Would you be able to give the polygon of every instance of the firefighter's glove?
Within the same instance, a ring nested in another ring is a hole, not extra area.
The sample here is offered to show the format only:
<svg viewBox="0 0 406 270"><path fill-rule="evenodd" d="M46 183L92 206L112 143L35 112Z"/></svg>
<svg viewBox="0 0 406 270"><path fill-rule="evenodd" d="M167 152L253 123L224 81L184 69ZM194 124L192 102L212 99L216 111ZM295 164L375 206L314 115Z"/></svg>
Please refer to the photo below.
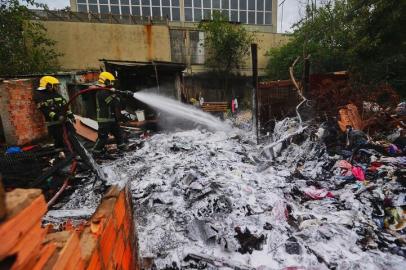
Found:
<svg viewBox="0 0 406 270"><path fill-rule="evenodd" d="M75 121L75 117L73 113L72 114L71 112L67 114L68 119L72 121Z"/></svg>
<svg viewBox="0 0 406 270"><path fill-rule="evenodd" d="M61 122L65 122L66 121L66 117L64 115L60 115L62 116L59 116L59 121Z"/></svg>

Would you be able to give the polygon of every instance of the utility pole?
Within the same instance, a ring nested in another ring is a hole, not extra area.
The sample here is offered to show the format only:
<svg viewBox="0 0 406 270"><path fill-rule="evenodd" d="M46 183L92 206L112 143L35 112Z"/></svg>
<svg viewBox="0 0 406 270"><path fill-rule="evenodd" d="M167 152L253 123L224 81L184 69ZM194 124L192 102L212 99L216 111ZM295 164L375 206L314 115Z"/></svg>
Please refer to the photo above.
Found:
<svg viewBox="0 0 406 270"><path fill-rule="evenodd" d="M280 8L281 6L281 34L283 30L283 29L282 25L283 27L283 12L284 4L286 0L283 0L279 5Z"/></svg>
<svg viewBox="0 0 406 270"><path fill-rule="evenodd" d="M257 90L258 82L258 74L257 53L257 44L251 44L252 65L252 76L253 92L253 96L254 114L253 112L254 119L253 119L255 123L256 133L257 143L259 143L259 119L258 98L258 94Z"/></svg>

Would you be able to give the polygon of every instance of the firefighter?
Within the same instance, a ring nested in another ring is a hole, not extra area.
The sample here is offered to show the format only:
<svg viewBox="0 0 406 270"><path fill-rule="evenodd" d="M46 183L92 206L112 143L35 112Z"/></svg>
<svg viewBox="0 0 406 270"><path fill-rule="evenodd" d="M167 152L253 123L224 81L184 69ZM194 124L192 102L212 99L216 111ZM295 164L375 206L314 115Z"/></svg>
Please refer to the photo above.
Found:
<svg viewBox="0 0 406 270"><path fill-rule="evenodd" d="M98 128L98 138L93 148L93 152L96 156L100 155L104 152L104 148L107 142L109 133L111 133L115 138L117 146L120 150L126 150L126 144L124 143L122 131L119 125L120 107L120 99L118 93L114 88L115 79L114 75L108 72L102 72L99 76L98 82L94 87L102 87L109 88L109 90L100 90L96 92L96 104Z"/></svg>
<svg viewBox="0 0 406 270"><path fill-rule="evenodd" d="M35 91L34 96L34 100L37 105L37 108L41 111L45 118L46 124L48 129L48 133L52 136L54 142L55 148L64 148L63 131L63 124L66 115L70 119L74 120L74 116L72 112L68 110L65 116L65 107L67 103L65 99L57 92L60 85L59 80L54 77L50 76L45 76L40 79L39 87Z"/></svg>

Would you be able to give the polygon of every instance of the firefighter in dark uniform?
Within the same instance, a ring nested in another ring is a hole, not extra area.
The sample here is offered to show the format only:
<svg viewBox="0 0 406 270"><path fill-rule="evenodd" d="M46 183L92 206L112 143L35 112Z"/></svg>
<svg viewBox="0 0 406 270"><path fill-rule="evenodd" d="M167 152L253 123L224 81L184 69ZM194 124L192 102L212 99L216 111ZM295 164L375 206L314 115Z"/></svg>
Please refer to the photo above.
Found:
<svg viewBox="0 0 406 270"><path fill-rule="evenodd" d="M100 155L104 152L104 148L107 142L109 134L112 134L115 138L117 146L120 150L126 150L126 144L124 143L122 130L119 125L120 107L120 99L118 94L113 87L115 82L115 78L114 75L108 72L102 72L99 76L98 82L94 87L102 87L111 88L108 90L102 90L96 91L96 107L97 111L98 133L98 138L93 148L93 152L96 156Z"/></svg>
<svg viewBox="0 0 406 270"><path fill-rule="evenodd" d="M39 87L35 90L34 95L34 100L37 105L37 107L42 113L44 115L49 135L51 135L53 139L55 148L64 148L63 131L63 123L65 119L65 104L66 106L67 102L57 91L60 85L59 80L51 76L45 76L40 79ZM66 113L66 116L74 120L74 116L72 112L68 110Z"/></svg>

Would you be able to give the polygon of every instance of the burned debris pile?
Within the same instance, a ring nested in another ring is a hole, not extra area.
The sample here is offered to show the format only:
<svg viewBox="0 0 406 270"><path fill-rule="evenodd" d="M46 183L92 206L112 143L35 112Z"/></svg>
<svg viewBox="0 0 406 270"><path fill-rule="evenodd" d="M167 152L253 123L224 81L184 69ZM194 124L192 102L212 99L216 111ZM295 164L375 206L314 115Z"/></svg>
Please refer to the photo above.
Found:
<svg viewBox="0 0 406 270"><path fill-rule="evenodd" d="M159 269L215 269L219 267L230 267L236 269L279 269L290 266L314 267L320 269L343 267L350 269L403 269L406 263L406 251L405 230L406 225L404 133L375 133L372 139L360 130L351 129L340 131L337 122L331 120L324 123L309 121L300 123L297 118L287 118L276 123L271 140L259 146L249 132L240 129L229 132L211 132L203 130L192 130L157 134L146 140L143 147L135 152L127 154L123 160L111 162L107 167L131 183L142 261Z"/></svg>

